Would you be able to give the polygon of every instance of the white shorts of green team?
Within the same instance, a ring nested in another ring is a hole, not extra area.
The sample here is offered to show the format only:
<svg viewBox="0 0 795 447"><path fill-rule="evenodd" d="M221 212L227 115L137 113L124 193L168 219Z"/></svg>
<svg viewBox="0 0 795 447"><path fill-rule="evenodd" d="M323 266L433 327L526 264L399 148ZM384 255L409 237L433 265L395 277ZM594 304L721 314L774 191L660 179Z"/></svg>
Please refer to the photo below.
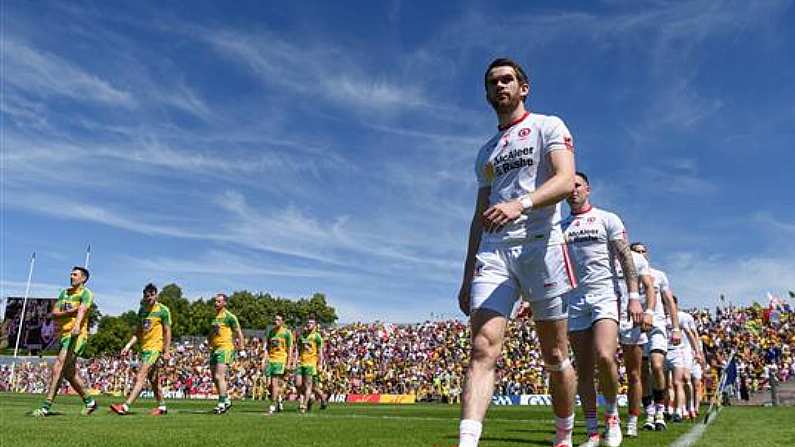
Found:
<svg viewBox="0 0 795 447"><path fill-rule="evenodd" d="M567 293L568 303L568 332L588 330L599 320L608 319L619 323L619 298L615 290L614 282L610 278L599 283L587 285L580 283L577 288Z"/></svg>
<svg viewBox="0 0 795 447"><path fill-rule="evenodd" d="M647 333L642 331L640 326L635 324L629 319L628 312L629 295L626 286L626 282L622 279L617 282L618 287L616 291L618 293L620 302L619 337L620 344L625 345L646 345L648 341Z"/></svg>
<svg viewBox="0 0 795 447"><path fill-rule="evenodd" d="M694 361L692 350L688 347L680 345L669 349L666 355L665 366L666 371L670 371L676 368L683 368L691 372Z"/></svg>
<svg viewBox="0 0 795 447"><path fill-rule="evenodd" d="M535 321L568 319L566 296L563 296L577 284L565 244L547 244L546 240L515 245L483 242L479 248L476 258L475 273L472 283L470 298L470 310L485 309L493 310L506 317L510 317L520 297L529 301Z"/></svg>

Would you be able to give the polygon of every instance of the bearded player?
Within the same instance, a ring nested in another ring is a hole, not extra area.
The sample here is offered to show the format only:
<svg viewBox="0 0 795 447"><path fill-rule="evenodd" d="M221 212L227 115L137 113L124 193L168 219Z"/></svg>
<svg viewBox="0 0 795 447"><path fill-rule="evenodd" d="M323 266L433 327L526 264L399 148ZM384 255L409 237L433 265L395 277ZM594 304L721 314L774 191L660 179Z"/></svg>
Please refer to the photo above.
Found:
<svg viewBox="0 0 795 447"><path fill-rule="evenodd" d="M587 441L581 446L586 447L618 447L622 441L617 401L619 379L616 361L621 306L616 283L619 262L629 297L629 314L638 321L642 314L638 289L638 276L623 223L617 214L592 206L590 199L591 189L588 178L584 173L577 172L575 179L575 189L567 200L572 214L562 222L562 226L578 275L578 286L569 295L568 327L570 340L575 353L578 391L586 418ZM597 395L593 377L595 368L599 371L598 378L605 401L605 430L603 439L598 432L597 405Z"/></svg>
<svg viewBox="0 0 795 447"><path fill-rule="evenodd" d="M520 65L509 59L497 59L488 66L484 78L487 99L497 115L498 132L481 148L476 161L476 174L479 187L475 209L470 228L468 248L459 295L459 307L470 319L472 339L470 360L466 374L459 434L459 447L478 446L484 418L493 394L496 362L501 353L508 318L521 295L530 301L546 368L549 373L556 430L554 446L570 446L574 419L575 374L568 356L566 293L575 285L560 225L560 202L573 191L575 169L572 137L562 120L556 117L527 112L524 103L530 92L528 77Z"/></svg>
<svg viewBox="0 0 795 447"><path fill-rule="evenodd" d="M76 367L76 359L84 352L88 336L89 318L88 314L93 304L94 295L85 285L90 275L86 268L77 266L72 269L70 276L70 287L61 291L53 307L51 314L58 324L60 345L59 353L53 364L50 384L46 399L41 407L32 412L32 416L43 417L52 414L50 410L63 380L66 379L75 391L81 398L84 404L81 414L89 415L97 409L97 402L86 393L84 383L77 373Z"/></svg>

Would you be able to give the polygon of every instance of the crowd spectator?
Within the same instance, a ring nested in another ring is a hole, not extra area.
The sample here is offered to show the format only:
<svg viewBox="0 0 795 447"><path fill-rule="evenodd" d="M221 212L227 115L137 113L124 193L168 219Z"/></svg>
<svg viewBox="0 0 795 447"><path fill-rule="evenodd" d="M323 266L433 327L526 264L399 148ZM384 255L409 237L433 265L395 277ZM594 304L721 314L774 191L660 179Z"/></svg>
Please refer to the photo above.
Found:
<svg viewBox="0 0 795 447"><path fill-rule="evenodd" d="M418 400L430 401L459 402L469 349L469 329L466 323L455 319L407 325L384 323L358 323L323 329L326 369L322 371L321 382L325 391L332 394L415 394ZM751 393L766 389L774 373L782 383L795 375L792 348L795 344L795 315L788 306L771 319L765 308L726 306L711 313L706 310L692 310L705 350L707 390L712 390L731 352L736 352L738 364L738 391L744 388ZM547 394L549 390L534 325L531 320L520 320L509 323L503 354L498 364L495 393L502 395ZM208 358L209 352L204 340L197 337L175 342L171 359L164 366L161 373L162 388L172 397L207 397L214 392ZM132 385L138 358L112 355L80 361L80 373L91 388L106 394L126 394ZM229 369L229 391L231 397L261 399L266 397L263 363L265 347L260 338L251 338ZM0 366L0 390L41 394L46 388L49 371L45 362L21 362L16 368L14 383L10 382L11 366ZM620 366L621 392L625 392L624 367ZM295 394L291 376L287 389Z"/></svg>

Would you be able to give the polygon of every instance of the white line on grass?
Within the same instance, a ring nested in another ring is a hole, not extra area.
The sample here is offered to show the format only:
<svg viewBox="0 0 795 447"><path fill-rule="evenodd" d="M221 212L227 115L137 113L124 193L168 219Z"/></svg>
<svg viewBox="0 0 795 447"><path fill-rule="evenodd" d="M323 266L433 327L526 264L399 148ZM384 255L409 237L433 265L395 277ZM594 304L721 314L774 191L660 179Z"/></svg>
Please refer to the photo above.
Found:
<svg viewBox="0 0 795 447"><path fill-rule="evenodd" d="M693 445L698 441L705 431L708 425L712 423L717 417L720 410L719 408L711 418L708 413L706 423L701 423L696 425L670 445L670 447L689 447Z"/></svg>

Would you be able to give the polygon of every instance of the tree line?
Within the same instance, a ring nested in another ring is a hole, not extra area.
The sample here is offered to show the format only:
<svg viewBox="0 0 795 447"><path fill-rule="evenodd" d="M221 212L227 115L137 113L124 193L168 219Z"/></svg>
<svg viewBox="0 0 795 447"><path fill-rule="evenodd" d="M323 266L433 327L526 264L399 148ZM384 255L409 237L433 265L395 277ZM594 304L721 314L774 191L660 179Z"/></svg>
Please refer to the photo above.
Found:
<svg viewBox="0 0 795 447"><path fill-rule="evenodd" d="M267 293L254 293L247 291L237 291L229 296L227 308L238 317L241 327L245 329L265 330L272 324L274 315L281 314L288 326L294 328L303 324L310 315L314 315L320 325L334 324L338 318L335 309L327 304L325 294L316 293L310 297L294 300L273 296ZM182 290L177 284L169 284L162 288L159 295L159 301L170 309L172 317L172 337L175 341L184 336L207 336L211 328L211 321L215 315L215 311L212 298L190 301L182 295ZM104 316L94 307L89 317L92 324L96 322L98 332L89 338L86 348L86 356L90 357L106 353L119 352L136 330L138 324L137 307L118 316Z"/></svg>

